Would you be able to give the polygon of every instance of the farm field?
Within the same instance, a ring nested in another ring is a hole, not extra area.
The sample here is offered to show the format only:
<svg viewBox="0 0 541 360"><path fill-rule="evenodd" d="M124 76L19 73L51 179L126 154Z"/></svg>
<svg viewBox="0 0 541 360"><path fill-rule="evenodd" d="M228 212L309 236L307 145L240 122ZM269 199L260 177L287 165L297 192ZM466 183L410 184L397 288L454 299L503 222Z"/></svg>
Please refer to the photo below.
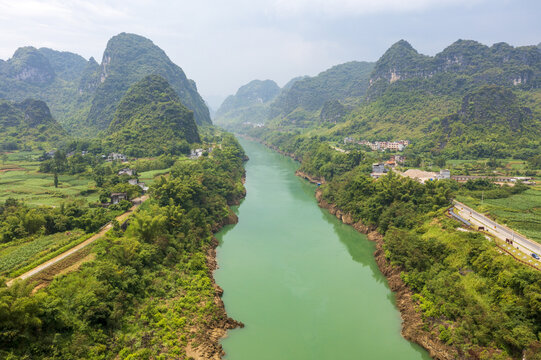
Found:
<svg viewBox="0 0 541 360"><path fill-rule="evenodd" d="M36 261L80 238L85 233L81 230L71 230L73 231L59 233L51 235L22 239L14 243L6 244L7 246L0 248L0 275L6 275L13 271Z"/></svg>
<svg viewBox="0 0 541 360"><path fill-rule="evenodd" d="M461 196L457 196L457 200L464 203L480 212L488 215L499 223L506 225L511 228L533 240L541 243L541 188L537 186L526 191L520 194L513 195L507 198L497 199L486 199L483 201L469 197Z"/></svg>
<svg viewBox="0 0 541 360"><path fill-rule="evenodd" d="M171 168L165 168L167 169L152 170L139 173L139 180L143 182L148 186L152 185L155 180L155 178L159 176L164 175L170 172Z"/></svg>
<svg viewBox="0 0 541 360"><path fill-rule="evenodd" d="M27 205L36 206L46 205L49 206L57 206L63 202L83 198L90 202L98 201L98 193L92 189L95 183L92 179L86 178L79 175L59 175L59 188L54 188L54 178L52 174L44 174L38 172L39 167L38 162L28 161L7 161L0 169L0 203L11 197L24 201Z"/></svg>

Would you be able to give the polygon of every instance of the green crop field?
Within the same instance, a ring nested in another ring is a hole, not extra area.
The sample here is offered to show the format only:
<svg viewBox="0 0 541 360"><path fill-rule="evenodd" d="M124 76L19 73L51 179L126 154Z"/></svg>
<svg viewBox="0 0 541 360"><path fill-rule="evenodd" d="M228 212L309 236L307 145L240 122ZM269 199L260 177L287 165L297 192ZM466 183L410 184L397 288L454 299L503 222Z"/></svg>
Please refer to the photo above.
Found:
<svg viewBox="0 0 541 360"><path fill-rule="evenodd" d="M37 171L38 167L35 163L27 162L18 162L9 164L12 167L22 168L25 170L6 171L0 172L0 201L2 202L11 197L22 200L27 204L37 206L43 205L56 206L63 202L80 198L84 198L90 202L98 201L98 194L90 188L94 188L94 181L90 179L79 176L67 175L59 175L59 187L55 189L53 174L44 174ZM8 168L7 164L3 168Z"/></svg>
<svg viewBox="0 0 541 360"><path fill-rule="evenodd" d="M12 271L35 261L81 237L85 233L81 230L73 230L73 231L45 236L23 239L14 244L12 243L5 247L0 249L0 274L4 275Z"/></svg>
<svg viewBox="0 0 541 360"><path fill-rule="evenodd" d="M519 194L513 195L507 198L497 199L485 199L482 203L480 200L462 196L457 196L457 200L462 202L470 206L479 211L489 215L498 222L506 225L533 240L541 243L541 190L538 186Z"/></svg>
<svg viewBox="0 0 541 360"><path fill-rule="evenodd" d="M153 170L142 172L139 175L139 180L143 182L147 185L150 186L154 181L157 176L165 175L166 174L170 172L171 168L170 168L165 169Z"/></svg>

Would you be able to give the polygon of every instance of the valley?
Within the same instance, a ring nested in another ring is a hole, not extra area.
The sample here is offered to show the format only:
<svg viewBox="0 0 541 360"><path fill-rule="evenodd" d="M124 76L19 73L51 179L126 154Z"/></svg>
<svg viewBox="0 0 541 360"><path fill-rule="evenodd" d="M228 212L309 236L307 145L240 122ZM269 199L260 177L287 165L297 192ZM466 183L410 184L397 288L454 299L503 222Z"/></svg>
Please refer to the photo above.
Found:
<svg viewBox="0 0 541 360"><path fill-rule="evenodd" d="M489 46L472 40L457 40L433 55L423 55L404 39L394 43L374 61L347 61L310 76L295 76L280 87L275 80L250 80L226 98L213 116L193 80L151 39L122 31L108 40L101 61L43 47L23 46L0 66L0 358L13 359L359 359L541 359L541 247L541 46L514 46L500 42Z"/></svg>

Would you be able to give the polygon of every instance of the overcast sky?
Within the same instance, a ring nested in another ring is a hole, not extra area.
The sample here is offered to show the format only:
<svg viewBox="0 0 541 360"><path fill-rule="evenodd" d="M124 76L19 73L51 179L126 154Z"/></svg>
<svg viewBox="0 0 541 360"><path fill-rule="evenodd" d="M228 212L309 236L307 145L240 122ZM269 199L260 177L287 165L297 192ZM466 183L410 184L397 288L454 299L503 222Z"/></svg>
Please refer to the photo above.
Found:
<svg viewBox="0 0 541 360"><path fill-rule="evenodd" d="M28 45L75 52L87 58L93 55L99 63L108 39L119 32L133 32L149 38L166 52L173 61L183 68L189 78L194 78L202 95L215 109L226 95L237 92L238 87L254 79L273 79L281 86L293 77L301 75L314 75L333 65L353 60L376 61L391 44L405 38L421 53L433 55L458 39L473 39L489 45L502 40L515 46L541 43L541 0L275 0L210 0L172 1L128 0L111 1L99 0L0 0L0 59L9 59L18 47Z"/></svg>

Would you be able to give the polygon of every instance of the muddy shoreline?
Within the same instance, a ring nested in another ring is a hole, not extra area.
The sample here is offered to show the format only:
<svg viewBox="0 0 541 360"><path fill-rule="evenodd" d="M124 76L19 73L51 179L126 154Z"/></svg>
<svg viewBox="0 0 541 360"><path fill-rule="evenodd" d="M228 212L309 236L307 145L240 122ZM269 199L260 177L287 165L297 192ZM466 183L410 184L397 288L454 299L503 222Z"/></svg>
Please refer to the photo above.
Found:
<svg viewBox="0 0 541 360"><path fill-rule="evenodd" d="M423 326L424 324L420 313L415 302L412 298L413 293L403 282L400 275L400 270L389 263L385 256L383 248L383 236L372 227L366 226L360 221L355 222L351 214L343 212L333 204L330 204L322 199L320 188L315 193L319 207L326 209L344 223L351 226L359 232L367 235L368 239L376 243L376 249L374 256L378 267L387 280L391 291L395 294L396 304L400 312L402 320L402 326L401 333L404 338L417 344L427 350L432 358L438 360L449 360L461 358L456 350L440 341L437 334L424 330Z"/></svg>

